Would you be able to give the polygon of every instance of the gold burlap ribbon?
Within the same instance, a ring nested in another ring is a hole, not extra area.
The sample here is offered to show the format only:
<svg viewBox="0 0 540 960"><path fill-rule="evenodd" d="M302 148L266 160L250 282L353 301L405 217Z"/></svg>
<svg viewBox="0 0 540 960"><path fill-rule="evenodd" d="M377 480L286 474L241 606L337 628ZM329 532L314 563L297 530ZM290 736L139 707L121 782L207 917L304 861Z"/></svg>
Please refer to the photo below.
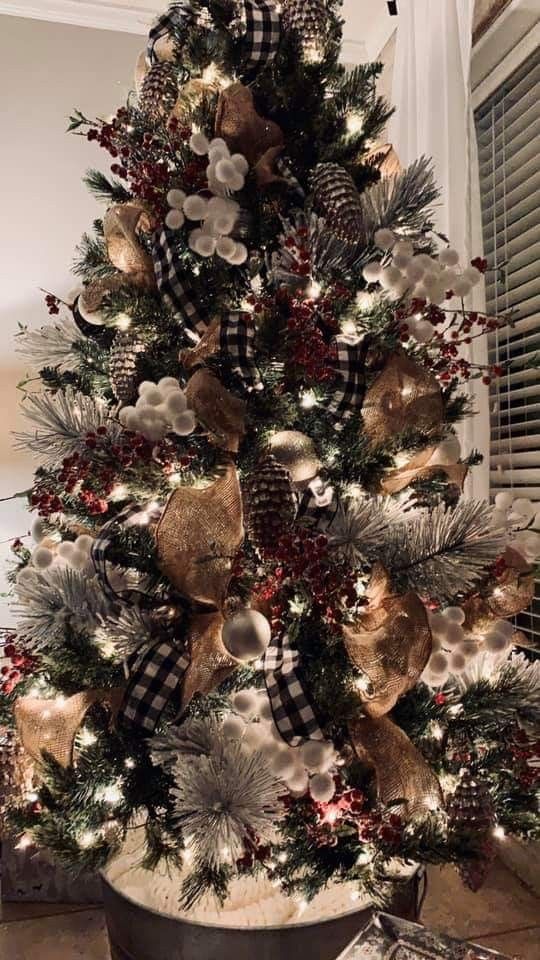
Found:
<svg viewBox="0 0 540 960"><path fill-rule="evenodd" d="M132 283L143 288L150 289L156 285L152 257L144 250L139 241L140 234L151 232L155 225L152 217L145 205L138 201L130 201L111 206L104 217L103 226L108 256L115 267L128 276Z"/></svg>
<svg viewBox="0 0 540 960"><path fill-rule="evenodd" d="M381 175L382 179L386 179L396 176L402 172L402 167L397 153L391 143L375 143L373 147L370 149L365 158L365 162L372 162L376 161L376 165Z"/></svg>
<svg viewBox="0 0 540 960"><path fill-rule="evenodd" d="M244 400L231 394L209 368L202 366L194 371L187 384L185 392L188 407L193 410L198 421L208 432L210 441L220 448L232 453L238 452L240 440L244 433L246 405Z"/></svg>
<svg viewBox="0 0 540 960"><path fill-rule="evenodd" d="M50 753L64 768L72 765L75 738L87 712L94 703L100 703L108 707L111 713L111 723L115 720L123 695L123 688L108 690L88 689L68 698L46 699L30 697L21 697L16 701L14 709L16 724L20 740L28 756L38 764L43 761L42 752Z"/></svg>
<svg viewBox="0 0 540 960"><path fill-rule="evenodd" d="M411 592L401 596L390 596L388 574L380 565L376 565L367 591L368 603L362 616L354 626L343 628L345 646L352 662L361 672L365 681L358 686L365 716L353 721L349 727L352 743L359 757L374 767L380 801L386 805L401 802L406 805L406 815L413 817L426 812L441 801L441 793L437 778L405 734L387 715L402 695L414 686L425 667L432 649L432 640L425 608L417 595Z"/></svg>
<svg viewBox="0 0 540 960"><path fill-rule="evenodd" d="M222 629L224 621L221 613L217 613L193 615L188 631L187 643L191 659L184 678L182 690L181 712L183 713L192 699L197 694L207 694L222 683L241 663L229 654L222 641Z"/></svg>
<svg viewBox="0 0 540 960"><path fill-rule="evenodd" d="M285 141L282 130L274 121L261 117L255 109L253 94L249 88L240 83L235 83L220 92L216 114L215 131L217 137L222 137L231 151L243 154L255 171L259 187L285 179L273 173L273 164L283 149Z"/></svg>
<svg viewBox="0 0 540 960"><path fill-rule="evenodd" d="M220 352L220 338L221 324L219 318L214 318L211 322L201 338L195 346L184 349L180 352L179 358L186 371L190 371L194 368L204 363L210 358Z"/></svg>
<svg viewBox="0 0 540 960"><path fill-rule="evenodd" d="M396 494L418 480L428 479L439 473L445 474L450 483L462 490L467 473L467 465L462 463L450 462L438 452L438 447L431 446L415 455L402 467L387 472L380 484L381 491L387 494Z"/></svg>
<svg viewBox="0 0 540 960"><path fill-rule="evenodd" d="M404 351L400 350L390 356L385 366L366 393L362 409L362 415L364 430L374 447L399 434L412 428L428 434L441 423L443 416L443 404L441 391L438 382L430 372L407 356Z"/></svg>
<svg viewBox="0 0 540 960"><path fill-rule="evenodd" d="M533 601L535 593L535 583L534 570L517 551L507 546L504 555L506 567L503 573L494 584L488 585L482 594L476 594L466 600L462 605L465 612L464 629L472 633L485 633L496 620L511 618L529 607Z"/></svg>

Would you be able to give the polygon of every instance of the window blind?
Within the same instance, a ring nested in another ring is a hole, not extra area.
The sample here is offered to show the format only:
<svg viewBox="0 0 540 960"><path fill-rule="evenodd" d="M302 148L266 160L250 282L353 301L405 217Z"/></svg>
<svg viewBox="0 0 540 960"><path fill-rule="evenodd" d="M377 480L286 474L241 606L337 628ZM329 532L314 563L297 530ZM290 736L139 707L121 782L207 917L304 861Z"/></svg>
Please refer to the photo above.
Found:
<svg viewBox="0 0 540 960"><path fill-rule="evenodd" d="M538 48L475 112L479 159L484 255L488 261L486 296L488 313L513 312L512 323L489 335L489 357L491 364L513 360L510 370L490 385L490 485L492 498L500 491L531 499L540 510L540 284L540 52ZM536 597L531 609L517 617L517 624L536 646L540 641L540 582L536 583Z"/></svg>

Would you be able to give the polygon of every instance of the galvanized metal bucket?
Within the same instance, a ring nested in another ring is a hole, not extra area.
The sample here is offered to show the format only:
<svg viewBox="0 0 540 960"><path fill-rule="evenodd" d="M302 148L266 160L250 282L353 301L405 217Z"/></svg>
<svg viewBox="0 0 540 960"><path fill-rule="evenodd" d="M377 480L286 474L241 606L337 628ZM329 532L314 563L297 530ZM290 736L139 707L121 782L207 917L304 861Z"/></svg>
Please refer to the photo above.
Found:
<svg viewBox="0 0 540 960"><path fill-rule="evenodd" d="M104 906L108 929L112 960L333 960L370 918L373 909L367 907L351 911L317 922L298 922L281 926L227 927L178 918L146 908L113 887L106 877L102 876ZM410 919L417 919L419 876L415 875L401 886L398 894L388 908L392 914Z"/></svg>

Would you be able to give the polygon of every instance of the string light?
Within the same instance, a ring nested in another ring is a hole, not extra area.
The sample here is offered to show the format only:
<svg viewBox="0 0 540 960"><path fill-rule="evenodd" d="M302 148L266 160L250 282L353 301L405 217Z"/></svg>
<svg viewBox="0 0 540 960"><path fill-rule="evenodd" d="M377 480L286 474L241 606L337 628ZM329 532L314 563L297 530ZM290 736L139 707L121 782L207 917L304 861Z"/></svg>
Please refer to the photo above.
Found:
<svg viewBox="0 0 540 960"><path fill-rule="evenodd" d="M347 132L352 135L361 133L364 125L364 121L363 114L358 111L353 111L347 115L346 124Z"/></svg>
<svg viewBox="0 0 540 960"><path fill-rule="evenodd" d="M85 830L78 836L77 840L78 844L81 849L87 849L93 846L96 842L98 838L98 835L96 831L89 830Z"/></svg>
<svg viewBox="0 0 540 960"><path fill-rule="evenodd" d="M316 280L312 280L306 291L307 297L311 299L316 299L320 296L322 289L321 285Z"/></svg>
<svg viewBox="0 0 540 960"><path fill-rule="evenodd" d="M499 825L498 825L493 828L493 829L492 833L494 837L501 840L505 838L506 837L506 833L503 827Z"/></svg>
<svg viewBox="0 0 540 960"><path fill-rule="evenodd" d="M351 320L346 320L348 321L343 322L341 327L342 333L348 336L353 336L357 333L355 321Z"/></svg>
<svg viewBox="0 0 540 960"><path fill-rule="evenodd" d="M110 804L117 804L122 798L122 793L118 783L113 783L99 790L96 794L96 798Z"/></svg>
<svg viewBox="0 0 540 960"><path fill-rule="evenodd" d="M280 852L277 857L278 862L282 864L286 863L288 858L287 854L284 852Z"/></svg>
<svg viewBox="0 0 540 960"><path fill-rule="evenodd" d="M317 401L316 397L313 391L309 390L301 394L300 401L301 406L305 409L311 409L316 405Z"/></svg>
<svg viewBox="0 0 540 960"><path fill-rule="evenodd" d="M131 325L131 317L126 313L121 313L115 316L115 325L117 329L123 332L127 331Z"/></svg>
<svg viewBox="0 0 540 960"><path fill-rule="evenodd" d="M135 765L135 761L131 758L127 758L124 762L124 766L128 769L134 769Z"/></svg>
<svg viewBox="0 0 540 960"><path fill-rule="evenodd" d="M83 728L80 733L79 739L81 746L90 746L96 743L97 739L96 735L86 728Z"/></svg>
<svg viewBox="0 0 540 960"><path fill-rule="evenodd" d="M108 498L112 501L117 501L126 499L128 493L128 489L126 485L119 483L114 486Z"/></svg>
<svg viewBox="0 0 540 960"><path fill-rule="evenodd" d="M15 844L15 849L24 850L33 845L33 841L30 835L25 832L20 838L16 845Z"/></svg>

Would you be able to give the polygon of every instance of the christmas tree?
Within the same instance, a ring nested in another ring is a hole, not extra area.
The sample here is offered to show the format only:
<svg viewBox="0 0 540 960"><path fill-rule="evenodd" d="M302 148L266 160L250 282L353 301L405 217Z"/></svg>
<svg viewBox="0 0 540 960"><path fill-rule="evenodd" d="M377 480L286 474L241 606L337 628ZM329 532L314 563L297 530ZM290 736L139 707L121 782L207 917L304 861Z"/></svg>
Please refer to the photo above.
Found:
<svg viewBox="0 0 540 960"><path fill-rule="evenodd" d="M69 127L110 154L110 174L90 171L85 180L105 209L82 240L73 266L81 286L69 303L48 292L49 324L20 334L19 349L39 373L41 386L22 401L30 428L17 439L39 461L30 495L34 544L14 543L13 595L18 625L5 636L0 705L3 763L1 805L4 828L48 850L74 870L98 869L119 849L134 824L144 833L143 862L151 870L164 861L182 869L181 900L187 907L208 891L223 899L237 876L264 875L289 895L309 899L331 881L352 883L381 900L390 888L389 867L397 861L457 864L466 882L478 887L493 855L495 835L537 836L534 723L538 720L540 673L511 618L530 603L539 524L530 501L499 493L494 507L462 497L464 481L479 454L460 450L455 425L471 412L464 381L497 377L507 369L472 365L465 346L508 321L468 310L465 299L487 268L482 258L466 263L433 226L437 192L428 158L402 170L393 149L380 138L391 111L377 94L378 63L347 70L339 63L341 24L335 0L210 0L179 0L154 26L136 71L136 92L105 122L74 113Z"/></svg>

